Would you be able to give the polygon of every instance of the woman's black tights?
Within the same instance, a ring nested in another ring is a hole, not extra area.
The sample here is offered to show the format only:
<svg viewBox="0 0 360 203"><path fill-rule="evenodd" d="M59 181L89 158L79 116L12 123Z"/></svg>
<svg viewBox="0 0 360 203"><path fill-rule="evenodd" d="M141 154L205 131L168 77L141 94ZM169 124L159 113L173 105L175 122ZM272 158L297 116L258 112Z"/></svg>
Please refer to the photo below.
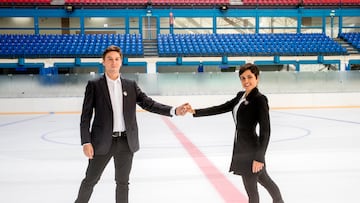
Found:
<svg viewBox="0 0 360 203"><path fill-rule="evenodd" d="M269 176L266 171L265 166L259 173L255 174L247 175L243 175L242 177L245 188L248 195L249 201L249 203L259 203L259 197L257 184L258 182L268 191L271 196L273 200L273 203L284 203L280 191L278 187L275 183Z"/></svg>

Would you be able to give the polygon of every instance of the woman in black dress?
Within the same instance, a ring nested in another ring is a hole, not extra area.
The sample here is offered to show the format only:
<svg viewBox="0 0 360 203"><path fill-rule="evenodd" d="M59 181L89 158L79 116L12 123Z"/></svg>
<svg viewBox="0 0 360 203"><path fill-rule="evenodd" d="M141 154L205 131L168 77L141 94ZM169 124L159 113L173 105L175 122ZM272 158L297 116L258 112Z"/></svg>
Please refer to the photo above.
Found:
<svg viewBox="0 0 360 203"><path fill-rule="evenodd" d="M257 87L259 74L259 70L256 65L248 63L240 67L239 74L241 83L245 91L241 91L232 99L220 105L199 109L190 110L194 117L209 116L229 112L231 111L233 116L236 127L232 159L230 169L230 171L237 175L241 175L249 199L249 203L259 203L259 197L257 183L259 183L265 187L272 197L274 203L284 203L279 188L269 176L267 173L265 165L265 155L270 136L270 130L269 109L267 97L259 92ZM259 125L259 135L256 131L256 125Z"/></svg>

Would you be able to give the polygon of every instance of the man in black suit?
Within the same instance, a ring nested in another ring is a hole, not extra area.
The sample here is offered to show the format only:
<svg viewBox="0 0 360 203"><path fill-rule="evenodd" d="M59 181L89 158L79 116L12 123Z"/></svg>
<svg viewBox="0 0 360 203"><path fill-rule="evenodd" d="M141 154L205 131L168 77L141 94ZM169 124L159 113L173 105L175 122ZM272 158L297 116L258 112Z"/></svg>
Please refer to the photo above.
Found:
<svg viewBox="0 0 360 203"><path fill-rule="evenodd" d="M120 70L122 63L122 53L120 48L116 46L109 46L104 52L102 56L105 73L102 77L89 81L86 87L85 95L82 110L80 128L81 138L81 142L85 156L89 158L88 166L86 171L86 175L81 184L78 195L75 203L85 203L89 201L93 188L100 178L103 171L111 158L114 157L116 189L116 203L128 203L128 189L129 175L131 170L133 155L139 148L138 128L136 118L136 104L148 111L167 116L180 115L184 115L189 107L189 104L184 104L176 108L156 102L146 95L138 86L135 81L130 80L120 77Z"/></svg>

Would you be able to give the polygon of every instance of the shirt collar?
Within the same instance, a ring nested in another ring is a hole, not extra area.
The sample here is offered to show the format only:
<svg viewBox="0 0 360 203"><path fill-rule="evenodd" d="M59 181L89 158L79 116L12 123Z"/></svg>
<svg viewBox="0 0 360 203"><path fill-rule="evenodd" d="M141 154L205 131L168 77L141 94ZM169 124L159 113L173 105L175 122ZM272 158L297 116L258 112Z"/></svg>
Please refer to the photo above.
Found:
<svg viewBox="0 0 360 203"><path fill-rule="evenodd" d="M117 79L113 80L109 77L108 76L105 72L106 81L107 80L109 82L115 83L116 82L120 82L120 74L119 77Z"/></svg>

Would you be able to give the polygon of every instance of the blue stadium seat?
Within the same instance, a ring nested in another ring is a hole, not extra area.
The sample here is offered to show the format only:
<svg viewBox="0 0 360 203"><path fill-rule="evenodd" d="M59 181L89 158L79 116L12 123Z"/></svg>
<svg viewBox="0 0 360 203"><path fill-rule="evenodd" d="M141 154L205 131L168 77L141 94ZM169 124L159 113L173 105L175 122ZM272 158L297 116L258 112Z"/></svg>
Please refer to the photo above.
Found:
<svg viewBox="0 0 360 203"><path fill-rule="evenodd" d="M254 56L291 55L330 55L347 54L346 49L342 48L339 44L324 34L320 33L307 34L297 33L295 34L162 34L158 36L158 46L176 46L177 50L176 54L183 56L221 56L225 55L230 56L241 56L245 55ZM168 50L163 50L159 51L159 56L171 56L174 54L171 48ZM322 45L327 45L330 47L322 47Z"/></svg>
<svg viewBox="0 0 360 203"><path fill-rule="evenodd" d="M77 57L101 57L102 51L108 46L112 44L120 46L123 50L125 56L143 56L143 49L142 38L140 34L135 34L127 36L120 34L98 34L80 35L70 34L66 35L54 34L39 35L23 34L0 34L0 47L8 47L5 49L1 48L0 57L3 58L16 58L21 57L30 58L53 57L66 57L70 58ZM127 46L131 46L127 50Z"/></svg>

